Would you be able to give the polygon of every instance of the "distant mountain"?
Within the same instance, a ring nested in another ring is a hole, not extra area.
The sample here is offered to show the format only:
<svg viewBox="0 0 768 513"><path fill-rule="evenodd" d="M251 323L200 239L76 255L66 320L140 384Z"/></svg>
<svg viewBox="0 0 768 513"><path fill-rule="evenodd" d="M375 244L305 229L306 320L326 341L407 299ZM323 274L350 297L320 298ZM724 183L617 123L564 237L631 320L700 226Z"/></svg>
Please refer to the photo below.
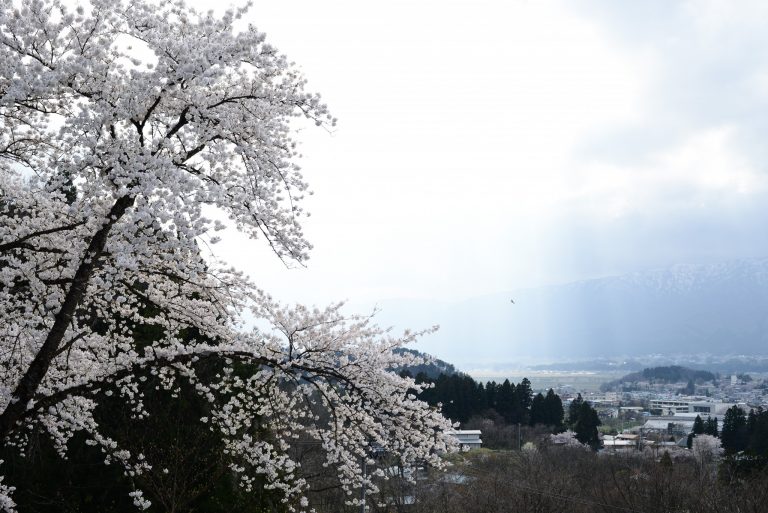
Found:
<svg viewBox="0 0 768 513"><path fill-rule="evenodd" d="M409 326L419 328L439 323L442 327L437 334L427 338L419 348L460 364L507 365L511 362L527 361L611 358L622 355L675 354L751 355L768 353L768 258L707 265L677 265L661 269L487 296L449 304L433 302L384 302L379 321L401 327Z"/></svg>
<svg viewBox="0 0 768 513"><path fill-rule="evenodd" d="M637 355L633 357L618 357L594 359L581 359L543 364L531 365L527 368L536 371L586 371L601 372L638 371L649 365L678 365L690 368L705 368L713 372L724 374L728 374L736 372L754 372L761 373L768 372L768 358L765 354L759 355L717 355L706 353L686 354L668 353L666 354L657 354Z"/></svg>

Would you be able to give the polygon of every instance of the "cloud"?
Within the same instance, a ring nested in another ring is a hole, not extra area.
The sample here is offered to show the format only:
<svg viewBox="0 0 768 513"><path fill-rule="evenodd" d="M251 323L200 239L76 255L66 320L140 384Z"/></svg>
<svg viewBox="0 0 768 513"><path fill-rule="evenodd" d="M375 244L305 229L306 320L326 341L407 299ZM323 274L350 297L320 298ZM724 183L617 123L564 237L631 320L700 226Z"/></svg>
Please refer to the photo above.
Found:
<svg viewBox="0 0 768 513"><path fill-rule="evenodd" d="M599 24L617 47L630 59L644 58L653 72L649 79L644 120L606 130L604 142L598 137L588 143L596 150L635 160L644 158L646 150L678 145L691 133L725 125L734 127L739 133L739 149L756 162L765 162L768 153L763 139L768 111L768 33L764 29L768 21L768 3L757 1L734 2L724 1L670 2L660 1L638 2L609 2L598 0L581 3L580 13L589 17Z"/></svg>
<svg viewBox="0 0 768 513"><path fill-rule="evenodd" d="M376 6L353 1L264 3L253 10L253 21L266 30L270 40L303 66L312 86L323 92L340 125L332 135L312 129L300 133L307 179L316 193L306 205L313 214L305 228L315 248L306 269L284 270L269 254L257 259L255 247L239 240L219 246L222 254L279 297L319 302L345 297L373 301L395 297L452 299L669 264L768 254L761 220L765 219L768 112L768 20L760 3L611 2L393 1Z"/></svg>
<svg viewBox="0 0 768 513"><path fill-rule="evenodd" d="M650 152L637 164L616 164L598 159L588 164L582 173L579 186L573 190L568 200L574 209L584 208L597 218L610 219L640 212L661 216L685 209L710 209L714 211L731 208L749 196L764 196L768 190L768 175L739 150L738 131L734 126L721 126L688 134L677 146Z"/></svg>

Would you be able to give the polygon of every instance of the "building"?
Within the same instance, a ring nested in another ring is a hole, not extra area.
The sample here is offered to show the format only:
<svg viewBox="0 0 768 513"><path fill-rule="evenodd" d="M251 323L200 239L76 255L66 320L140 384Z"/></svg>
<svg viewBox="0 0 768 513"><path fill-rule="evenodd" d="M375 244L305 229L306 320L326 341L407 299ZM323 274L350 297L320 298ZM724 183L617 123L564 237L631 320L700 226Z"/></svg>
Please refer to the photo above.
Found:
<svg viewBox="0 0 768 513"><path fill-rule="evenodd" d="M723 415L728 409L737 403L696 400L696 398L682 399L651 399L649 403L649 409L653 415L662 416L670 416L684 414L698 414L703 418L710 416Z"/></svg>
<svg viewBox="0 0 768 513"><path fill-rule="evenodd" d="M657 415L673 415L676 413L685 413L689 412L690 401L681 399L651 399L649 405L649 409L652 414Z"/></svg>
<svg viewBox="0 0 768 513"><path fill-rule="evenodd" d="M642 428L643 433L674 436L676 437L687 436L693 429L694 420L687 415L683 416L678 414L672 418L668 417L658 418L652 418L646 421Z"/></svg>
<svg viewBox="0 0 768 513"><path fill-rule="evenodd" d="M639 447L640 441L639 435L623 433L615 436L605 435L602 438L602 442L603 448L610 451L635 450Z"/></svg>
<svg viewBox="0 0 768 513"><path fill-rule="evenodd" d="M480 448L482 444L481 435L481 430L455 430L447 432L457 439L462 448L473 449Z"/></svg>
<svg viewBox="0 0 768 513"><path fill-rule="evenodd" d="M720 416L725 414L728 409L735 405L735 403L712 402L702 401L690 402L690 408L688 413L698 413L702 418L706 418L706 416Z"/></svg>

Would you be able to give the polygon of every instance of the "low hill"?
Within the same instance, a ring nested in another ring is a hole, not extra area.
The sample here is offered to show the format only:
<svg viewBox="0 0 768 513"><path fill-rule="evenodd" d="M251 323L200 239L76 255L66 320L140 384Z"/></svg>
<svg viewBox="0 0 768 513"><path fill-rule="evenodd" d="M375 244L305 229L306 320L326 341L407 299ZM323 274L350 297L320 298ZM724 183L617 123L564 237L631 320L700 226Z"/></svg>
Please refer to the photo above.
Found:
<svg viewBox="0 0 768 513"><path fill-rule="evenodd" d="M643 381L647 381L653 384L656 383L666 384L694 382L695 383L700 383L717 380L718 376L711 372L704 370L696 370L680 366L661 366L659 367L647 368L641 371L628 374L621 378L607 383L603 387L604 390L610 390L624 383L635 383Z"/></svg>
<svg viewBox="0 0 768 513"><path fill-rule="evenodd" d="M422 373L432 380L436 379L442 374L449 376L459 373L453 365L444 361L413 349L403 348L395 349L395 352L402 353L406 352L421 357L425 357L431 361L428 363L396 369L397 372L407 371L413 376Z"/></svg>

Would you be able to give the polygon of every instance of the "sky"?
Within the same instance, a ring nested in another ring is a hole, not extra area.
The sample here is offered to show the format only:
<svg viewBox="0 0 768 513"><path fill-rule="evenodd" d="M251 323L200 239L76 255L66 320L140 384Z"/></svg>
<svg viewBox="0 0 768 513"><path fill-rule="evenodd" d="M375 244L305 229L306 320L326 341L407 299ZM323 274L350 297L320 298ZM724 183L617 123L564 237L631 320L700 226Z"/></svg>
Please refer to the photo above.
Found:
<svg viewBox="0 0 768 513"><path fill-rule="evenodd" d="M340 299L362 306L401 299L450 302L501 292L684 263L706 263L768 255L768 154L768 3L761 1L508 1L392 0L386 2L286 0L256 1L246 17L304 71L312 91L320 92L339 121L334 130L303 126L298 134L305 177L315 194L304 203L313 216L304 221L305 231L314 248L305 266L286 267L260 244L229 232L216 249L217 255L249 273L261 287L283 301L322 304ZM204 9L226 4L200 1L190 3Z"/></svg>

